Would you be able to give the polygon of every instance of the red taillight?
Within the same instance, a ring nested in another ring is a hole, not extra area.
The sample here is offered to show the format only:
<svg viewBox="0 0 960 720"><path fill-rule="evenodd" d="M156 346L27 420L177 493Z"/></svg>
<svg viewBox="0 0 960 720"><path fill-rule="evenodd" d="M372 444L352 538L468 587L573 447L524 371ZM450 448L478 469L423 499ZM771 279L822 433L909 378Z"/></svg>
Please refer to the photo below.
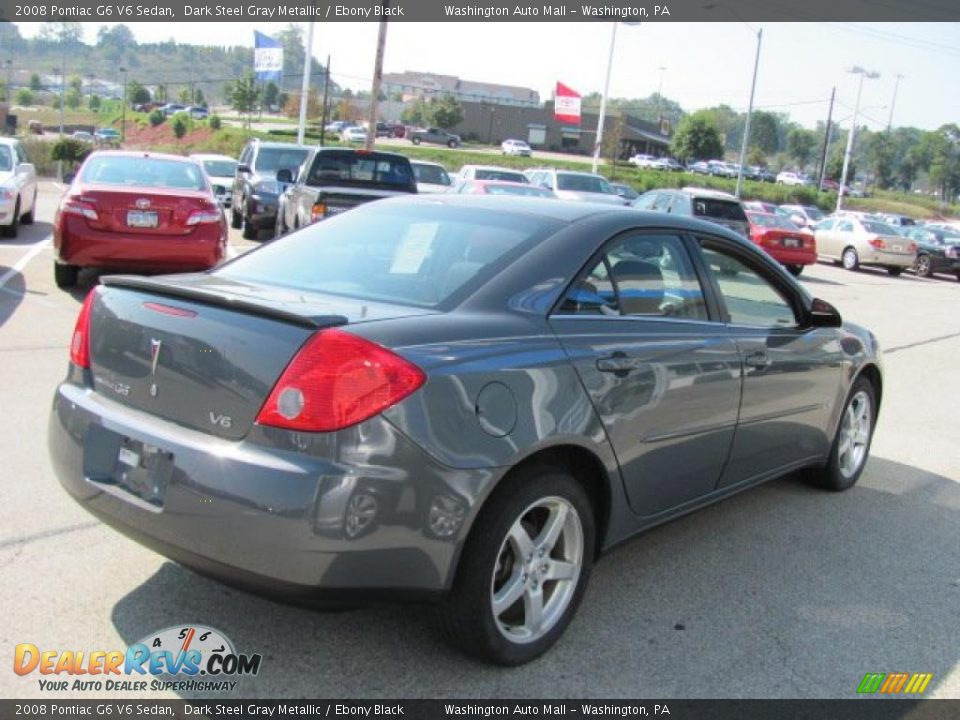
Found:
<svg viewBox="0 0 960 720"><path fill-rule="evenodd" d="M396 404L422 386L427 378L419 368L390 351L367 340L337 329L328 329L313 335L298 352L284 371L258 414L257 422L264 425L309 432L322 432L338 430L361 422Z"/></svg>
<svg viewBox="0 0 960 720"><path fill-rule="evenodd" d="M203 208L192 211L186 219L186 226L193 226L198 224L215 223L220 221L221 217L221 212L218 205L205 205Z"/></svg>
<svg viewBox="0 0 960 720"><path fill-rule="evenodd" d="M82 368L90 368L89 338L90 332L90 315L93 302L97 292L96 287L88 293L77 318L70 346L70 361L75 365Z"/></svg>
<svg viewBox="0 0 960 720"><path fill-rule="evenodd" d="M881 250L886 249L886 243L881 237L874 236L867 241L873 248Z"/></svg>
<svg viewBox="0 0 960 720"><path fill-rule="evenodd" d="M96 209L91 202L76 198L69 197L64 199L59 210L63 213L79 216L94 221L98 221L99 217Z"/></svg>

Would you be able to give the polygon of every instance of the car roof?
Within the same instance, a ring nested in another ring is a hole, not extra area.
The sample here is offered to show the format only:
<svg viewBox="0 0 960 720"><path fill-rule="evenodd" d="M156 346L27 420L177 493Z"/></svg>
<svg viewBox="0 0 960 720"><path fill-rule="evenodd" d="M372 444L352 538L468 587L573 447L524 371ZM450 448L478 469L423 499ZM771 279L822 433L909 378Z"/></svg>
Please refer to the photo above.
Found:
<svg viewBox="0 0 960 720"><path fill-rule="evenodd" d="M292 148L312 150L314 146L303 144L305 145L275 141L265 141L258 138L254 138L250 141L262 148L271 149L273 148L286 149Z"/></svg>
<svg viewBox="0 0 960 720"><path fill-rule="evenodd" d="M212 160L238 162L236 159L226 155L219 154L193 153L187 156L192 159L201 160Z"/></svg>
<svg viewBox="0 0 960 720"><path fill-rule="evenodd" d="M92 153L87 157L92 158L105 156L168 160L171 161L178 161L184 163L195 163L195 159L174 154L145 151L121 150L99 150Z"/></svg>
<svg viewBox="0 0 960 720"><path fill-rule="evenodd" d="M688 186L680 189L680 192L690 195L695 195L717 199L737 201L737 198L732 194L722 191L705 188Z"/></svg>
<svg viewBox="0 0 960 720"><path fill-rule="evenodd" d="M430 166L438 167L447 170L443 164L436 162L422 160L418 160L410 159L411 165L415 165Z"/></svg>
<svg viewBox="0 0 960 720"><path fill-rule="evenodd" d="M466 164L460 169L469 168L484 170L506 171L518 174L524 174L520 170L503 166L472 164Z"/></svg>

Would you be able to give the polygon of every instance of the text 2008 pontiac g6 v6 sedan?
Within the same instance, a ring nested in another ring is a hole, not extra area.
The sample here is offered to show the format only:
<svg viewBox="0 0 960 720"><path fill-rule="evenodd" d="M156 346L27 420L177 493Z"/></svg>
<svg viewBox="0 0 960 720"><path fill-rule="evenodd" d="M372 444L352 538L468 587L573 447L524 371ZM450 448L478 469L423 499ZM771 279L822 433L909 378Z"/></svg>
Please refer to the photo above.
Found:
<svg viewBox="0 0 960 720"><path fill-rule="evenodd" d="M67 378L56 390L48 446L66 491L94 515L153 549L212 576L274 595L338 600L405 596L438 600L448 637L466 651L505 665L529 661L555 643L575 614L597 554L637 532L784 473L800 470L821 487L840 491L855 484L865 465L882 392L879 348L869 331L845 324L829 304L811 297L775 262L740 237L712 223L597 205L525 198L434 196L372 203L285 237L207 273L156 278L112 277L91 292L76 323Z"/></svg>

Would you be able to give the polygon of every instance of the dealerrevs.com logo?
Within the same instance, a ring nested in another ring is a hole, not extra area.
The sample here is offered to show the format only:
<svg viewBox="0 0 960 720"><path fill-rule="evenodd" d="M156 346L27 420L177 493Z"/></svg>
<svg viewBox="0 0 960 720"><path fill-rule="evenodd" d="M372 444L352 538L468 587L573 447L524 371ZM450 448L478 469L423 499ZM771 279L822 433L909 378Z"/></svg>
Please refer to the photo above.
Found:
<svg viewBox="0 0 960 720"><path fill-rule="evenodd" d="M14 655L14 672L21 676L39 674L39 689L46 691L83 691L114 692L156 690L189 691L233 691L239 682L235 678L258 675L262 655L237 653L232 642L222 633L214 628L199 625L172 626L145 637L125 650L44 650L31 643L17 644Z"/></svg>

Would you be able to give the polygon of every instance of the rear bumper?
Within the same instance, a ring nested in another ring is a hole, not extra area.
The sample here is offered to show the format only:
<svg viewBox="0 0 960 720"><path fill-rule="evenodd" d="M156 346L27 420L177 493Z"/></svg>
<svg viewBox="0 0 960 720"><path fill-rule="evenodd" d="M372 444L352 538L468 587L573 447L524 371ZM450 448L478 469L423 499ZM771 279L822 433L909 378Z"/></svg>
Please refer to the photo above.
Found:
<svg viewBox="0 0 960 720"><path fill-rule="evenodd" d="M764 248L775 260L784 265L808 265L816 263L817 259L817 255L815 251L811 250L793 249L788 249L782 248Z"/></svg>
<svg viewBox="0 0 960 720"><path fill-rule="evenodd" d="M252 195L247 200L247 221L258 230L271 229L275 226L279 202L279 197L275 195Z"/></svg>
<svg viewBox="0 0 960 720"><path fill-rule="evenodd" d="M188 235L141 235L99 231L89 228L81 218L69 217L54 233L55 254L57 262L82 267L99 267L113 269L161 271L169 272L211 269L223 259L226 249L226 237L220 222L200 225Z"/></svg>
<svg viewBox="0 0 960 720"><path fill-rule="evenodd" d="M49 451L56 474L66 491L89 512L124 534L166 556L229 583L274 596L305 600L375 599L398 596L431 597L449 588L460 548L479 501L488 491L495 473L485 470L452 470L435 462L380 417L340 433L303 436L256 427L245 441L233 442L185 428L121 405L81 385L65 382L56 391L48 429ZM148 503L116 483L119 449L126 438L173 455L161 503ZM307 451L277 448L281 441L306 445ZM330 449L329 458L317 457L314 445Z"/></svg>

